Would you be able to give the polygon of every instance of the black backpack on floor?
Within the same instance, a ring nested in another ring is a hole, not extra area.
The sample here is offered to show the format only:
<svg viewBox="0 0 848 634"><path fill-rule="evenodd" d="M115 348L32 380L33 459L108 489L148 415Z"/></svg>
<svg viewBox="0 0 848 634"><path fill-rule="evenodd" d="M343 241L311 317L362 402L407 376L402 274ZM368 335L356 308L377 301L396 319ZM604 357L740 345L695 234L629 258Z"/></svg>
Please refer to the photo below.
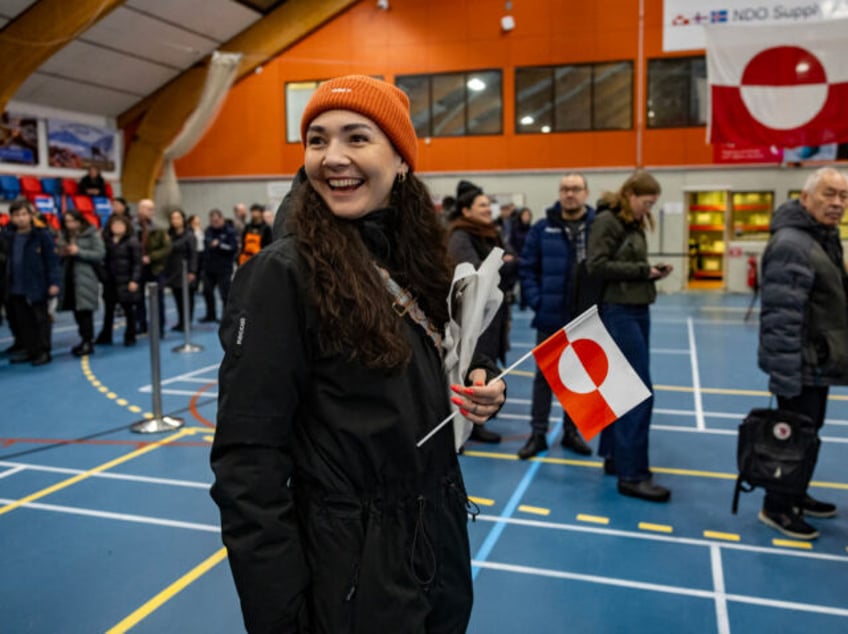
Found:
<svg viewBox="0 0 848 634"><path fill-rule="evenodd" d="M737 452L738 476L733 497L732 512L737 513L740 492L750 492L758 486L775 493L802 497L814 468L820 442L811 419L803 414L777 409L756 408L751 410L739 427Z"/></svg>

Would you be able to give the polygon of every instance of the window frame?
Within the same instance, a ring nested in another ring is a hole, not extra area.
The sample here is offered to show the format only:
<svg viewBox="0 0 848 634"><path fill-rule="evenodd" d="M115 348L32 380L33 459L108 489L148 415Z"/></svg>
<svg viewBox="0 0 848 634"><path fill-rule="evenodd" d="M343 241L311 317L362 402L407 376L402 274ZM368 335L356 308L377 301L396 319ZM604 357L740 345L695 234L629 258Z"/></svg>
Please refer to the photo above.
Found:
<svg viewBox="0 0 848 634"><path fill-rule="evenodd" d="M700 60L704 62L704 81L707 82L706 69L706 55L686 55L685 56L663 57L650 58L646 60L645 73L646 82L645 87L645 129L650 130L704 128L708 125L709 114L705 105L704 122L694 122L692 115L692 101L695 88L694 84L693 63ZM670 64L673 63L688 63L687 76L688 80L684 98L686 123L681 125L660 125L652 124L650 114L652 110L651 105L651 70L652 64ZM709 90L708 84L705 89Z"/></svg>

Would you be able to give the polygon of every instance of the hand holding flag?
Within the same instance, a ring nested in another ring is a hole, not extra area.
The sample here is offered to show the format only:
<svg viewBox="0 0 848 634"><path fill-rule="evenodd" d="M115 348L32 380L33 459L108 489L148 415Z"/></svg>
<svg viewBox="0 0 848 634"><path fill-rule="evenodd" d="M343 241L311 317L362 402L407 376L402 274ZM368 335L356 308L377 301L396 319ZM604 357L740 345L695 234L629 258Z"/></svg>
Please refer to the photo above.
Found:
<svg viewBox="0 0 848 634"><path fill-rule="evenodd" d="M652 395L630 365L604 326L597 312L597 306L593 306L507 368L490 383L499 380L532 355L556 396L585 439L589 440L606 427ZM420 447L457 414L456 410L416 444Z"/></svg>

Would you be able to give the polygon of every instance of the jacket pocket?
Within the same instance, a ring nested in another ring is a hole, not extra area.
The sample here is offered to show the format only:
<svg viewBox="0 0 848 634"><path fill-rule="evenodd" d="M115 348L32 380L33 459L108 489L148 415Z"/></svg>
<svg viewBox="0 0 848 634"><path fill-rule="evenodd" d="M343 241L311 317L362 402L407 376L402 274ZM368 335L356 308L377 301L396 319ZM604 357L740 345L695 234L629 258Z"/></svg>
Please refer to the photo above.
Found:
<svg viewBox="0 0 848 634"><path fill-rule="evenodd" d="M842 329L833 329L820 334L815 343L815 351L820 371L827 375L848 381L848 330Z"/></svg>

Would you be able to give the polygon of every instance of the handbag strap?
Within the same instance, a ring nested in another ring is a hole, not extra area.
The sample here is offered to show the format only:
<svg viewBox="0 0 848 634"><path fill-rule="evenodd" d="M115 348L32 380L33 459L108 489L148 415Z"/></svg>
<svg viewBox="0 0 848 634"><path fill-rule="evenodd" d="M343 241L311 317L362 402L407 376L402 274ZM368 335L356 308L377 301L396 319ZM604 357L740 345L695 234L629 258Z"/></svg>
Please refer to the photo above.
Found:
<svg viewBox="0 0 848 634"><path fill-rule="evenodd" d="M441 355L442 351L442 334L431 322L419 305L410 291L401 287L390 275L388 271L374 263L388 291L393 299L392 308L401 317L407 315L420 326L424 329Z"/></svg>

